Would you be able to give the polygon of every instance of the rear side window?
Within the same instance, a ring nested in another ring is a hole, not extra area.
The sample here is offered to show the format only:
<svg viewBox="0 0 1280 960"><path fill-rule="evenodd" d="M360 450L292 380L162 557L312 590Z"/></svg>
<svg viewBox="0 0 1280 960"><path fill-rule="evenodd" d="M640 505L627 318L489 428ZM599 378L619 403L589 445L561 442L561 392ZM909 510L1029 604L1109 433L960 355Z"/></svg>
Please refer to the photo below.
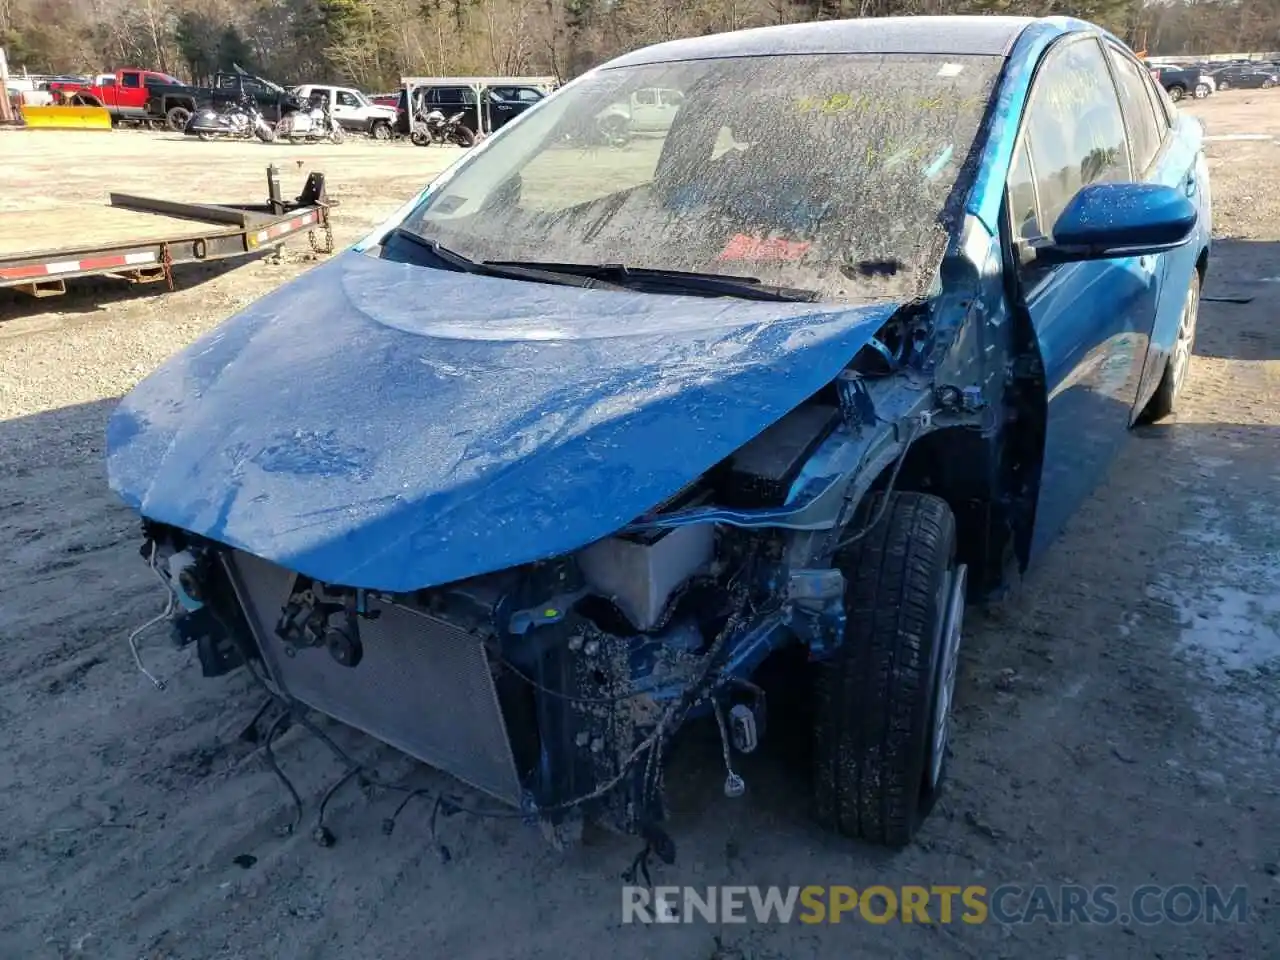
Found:
<svg viewBox="0 0 1280 960"><path fill-rule="evenodd" d="M1130 179L1132 175L1121 109L1100 45L1091 37L1051 49L1038 71L1026 115L1024 128L1034 169L1041 216L1040 230L1050 237L1053 225L1077 190L1093 182Z"/></svg>
<svg viewBox="0 0 1280 960"><path fill-rule="evenodd" d="M1157 125L1156 108L1152 101L1147 80L1141 67L1124 53L1113 47L1109 52L1116 71L1116 81L1129 138L1135 174L1139 175L1147 169L1161 146L1162 132Z"/></svg>

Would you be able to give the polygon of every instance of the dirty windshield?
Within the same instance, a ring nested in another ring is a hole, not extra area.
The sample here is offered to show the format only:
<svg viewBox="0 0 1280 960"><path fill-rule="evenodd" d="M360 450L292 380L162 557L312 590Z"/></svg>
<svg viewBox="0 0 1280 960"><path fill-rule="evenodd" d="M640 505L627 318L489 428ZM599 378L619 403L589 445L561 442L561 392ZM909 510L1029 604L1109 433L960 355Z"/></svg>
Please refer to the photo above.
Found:
<svg viewBox="0 0 1280 960"><path fill-rule="evenodd" d="M611 265L756 278L766 284L810 290L823 300L908 296L927 285L941 255L958 179L971 151L1001 60L990 56L800 55L687 61L603 70L585 77L537 107L446 178L402 224L404 229L473 260L542 264Z"/></svg>

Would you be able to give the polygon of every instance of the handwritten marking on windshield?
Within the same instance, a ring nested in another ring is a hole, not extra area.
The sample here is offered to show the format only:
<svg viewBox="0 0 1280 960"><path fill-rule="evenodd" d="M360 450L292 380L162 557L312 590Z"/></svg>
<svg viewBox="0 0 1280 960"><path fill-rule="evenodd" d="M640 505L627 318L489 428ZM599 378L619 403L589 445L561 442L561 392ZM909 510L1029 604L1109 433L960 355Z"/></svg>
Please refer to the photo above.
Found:
<svg viewBox="0 0 1280 960"><path fill-rule="evenodd" d="M766 238L741 234L732 237L717 259L722 261L729 260L753 260L794 261L799 260L813 245L809 242L790 241L783 238Z"/></svg>
<svg viewBox="0 0 1280 960"><path fill-rule="evenodd" d="M986 103L984 97L975 95L958 98L949 92L908 98L904 101L876 98L871 95L839 92L824 96L811 95L795 99L795 109L801 113L819 113L823 115L832 115L852 113L892 113L905 110L932 112L951 110L962 112L978 109Z"/></svg>

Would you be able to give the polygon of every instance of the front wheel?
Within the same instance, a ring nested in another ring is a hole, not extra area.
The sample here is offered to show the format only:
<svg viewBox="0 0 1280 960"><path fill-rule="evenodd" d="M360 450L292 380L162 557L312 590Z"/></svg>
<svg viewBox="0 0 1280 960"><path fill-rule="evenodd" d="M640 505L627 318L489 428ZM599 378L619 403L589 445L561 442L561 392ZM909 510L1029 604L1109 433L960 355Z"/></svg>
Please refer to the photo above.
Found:
<svg viewBox="0 0 1280 960"><path fill-rule="evenodd" d="M1270 79L1265 79L1261 84L1261 89L1270 89L1275 86L1274 82Z"/></svg>
<svg viewBox="0 0 1280 960"><path fill-rule="evenodd" d="M464 148L468 148L474 145L476 141L476 135L469 127L460 124L450 132L450 139L457 145Z"/></svg>
<svg viewBox="0 0 1280 960"><path fill-rule="evenodd" d="M425 147L430 145L431 141L429 135L422 131L416 130L411 133L410 138L411 142L416 146Z"/></svg>
<svg viewBox="0 0 1280 960"><path fill-rule="evenodd" d="M616 114L605 117L600 121L599 128L601 136L606 145L619 147L627 145L631 139L630 122L626 117Z"/></svg>
<svg viewBox="0 0 1280 960"><path fill-rule="evenodd" d="M1166 90L1172 101L1177 102L1184 98L1186 91L1184 87L1174 85Z"/></svg>
<svg viewBox="0 0 1280 960"><path fill-rule="evenodd" d="M198 139L204 142L209 142L218 138L219 134L206 131L197 132Z"/></svg>
<svg viewBox="0 0 1280 960"><path fill-rule="evenodd" d="M381 141L391 140L392 136L392 132L390 124L384 121L380 121L374 124L370 132L373 139Z"/></svg>
<svg viewBox="0 0 1280 960"><path fill-rule="evenodd" d="M340 126L335 124L332 128L329 135L329 140L335 144L341 144L345 139L345 134L343 128Z"/></svg>
<svg viewBox="0 0 1280 960"><path fill-rule="evenodd" d="M912 840L937 799L944 778L966 585L966 568L956 561L957 540L954 516L945 500L916 492L870 496L851 525L859 530L871 520L876 522L858 541L837 553L836 564L845 576L843 642L829 660L814 664L814 736L813 763L815 812L821 824L845 836L900 849Z"/></svg>
<svg viewBox="0 0 1280 960"><path fill-rule="evenodd" d="M263 123L255 126L255 134L260 141L264 143L271 143L275 141L276 137L274 128L268 124Z"/></svg>
<svg viewBox="0 0 1280 960"><path fill-rule="evenodd" d="M1174 342L1159 384L1144 412L1143 420L1150 422L1160 419L1176 412L1181 394L1192 364L1197 327L1201 285L1199 271L1194 271L1184 301Z"/></svg>

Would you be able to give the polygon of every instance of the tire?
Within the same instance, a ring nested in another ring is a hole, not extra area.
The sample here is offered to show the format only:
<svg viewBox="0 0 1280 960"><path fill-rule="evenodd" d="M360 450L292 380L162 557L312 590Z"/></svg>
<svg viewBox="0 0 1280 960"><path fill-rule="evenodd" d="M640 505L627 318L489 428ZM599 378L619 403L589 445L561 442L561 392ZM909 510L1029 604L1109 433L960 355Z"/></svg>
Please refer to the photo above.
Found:
<svg viewBox="0 0 1280 960"><path fill-rule="evenodd" d="M1193 361L1195 339L1197 330L1201 283L1199 271L1194 272L1184 302L1175 341L1159 383L1144 411L1141 419L1145 422L1153 422L1175 413Z"/></svg>
<svg viewBox="0 0 1280 960"><path fill-rule="evenodd" d="M1195 87L1194 94L1194 99L1202 99L1207 98L1210 94L1210 88L1205 84L1199 84Z"/></svg>
<svg viewBox="0 0 1280 960"><path fill-rule="evenodd" d="M210 142L218 138L218 134L210 132L198 132L197 135L198 139L204 142Z"/></svg>
<svg viewBox="0 0 1280 960"><path fill-rule="evenodd" d="M425 147L430 145L431 141L429 136L423 132L419 131L415 131L410 134L411 142L416 146Z"/></svg>
<svg viewBox="0 0 1280 960"><path fill-rule="evenodd" d="M336 124L331 130L329 134L329 139L332 144L340 144L344 142L345 138L345 133L342 127Z"/></svg>
<svg viewBox="0 0 1280 960"><path fill-rule="evenodd" d="M816 817L822 825L844 836L899 849L910 843L938 798L943 783L963 607L965 568L956 564L956 524L950 507L940 498L913 492L869 497L852 524L858 530L884 506L883 516L859 541L839 553L835 562L845 575L845 638L832 658L814 665L813 785Z"/></svg>
<svg viewBox="0 0 1280 960"><path fill-rule="evenodd" d="M1224 92L1231 89L1230 83L1225 80L1218 80L1218 92Z"/></svg>
<svg viewBox="0 0 1280 960"><path fill-rule="evenodd" d="M626 117L614 114L601 119L599 126L601 135L605 143L612 146L625 146L631 140L630 124Z"/></svg>
<svg viewBox="0 0 1280 960"><path fill-rule="evenodd" d="M472 146L476 143L476 135L469 127L460 124L451 132L450 137L451 141L462 148L468 148Z"/></svg>
<svg viewBox="0 0 1280 960"><path fill-rule="evenodd" d="M1273 88L1275 84L1269 78L1261 83L1261 89L1269 89Z"/></svg>
<svg viewBox="0 0 1280 960"><path fill-rule="evenodd" d="M170 130L176 132L182 132L185 128L191 116L191 111L184 106L178 105L170 108L165 115L167 125Z"/></svg>
<svg viewBox="0 0 1280 960"><path fill-rule="evenodd" d="M1172 101L1177 102L1181 100L1185 97L1186 91L1185 87L1179 85L1175 85L1167 89L1167 93Z"/></svg>
<svg viewBox="0 0 1280 960"><path fill-rule="evenodd" d="M271 143L275 141L276 137L274 128L269 126L255 126L254 134L262 143Z"/></svg>
<svg viewBox="0 0 1280 960"><path fill-rule="evenodd" d="M374 123L370 131L370 135L374 140L385 141L392 139L392 130L390 124L385 121L379 121Z"/></svg>

